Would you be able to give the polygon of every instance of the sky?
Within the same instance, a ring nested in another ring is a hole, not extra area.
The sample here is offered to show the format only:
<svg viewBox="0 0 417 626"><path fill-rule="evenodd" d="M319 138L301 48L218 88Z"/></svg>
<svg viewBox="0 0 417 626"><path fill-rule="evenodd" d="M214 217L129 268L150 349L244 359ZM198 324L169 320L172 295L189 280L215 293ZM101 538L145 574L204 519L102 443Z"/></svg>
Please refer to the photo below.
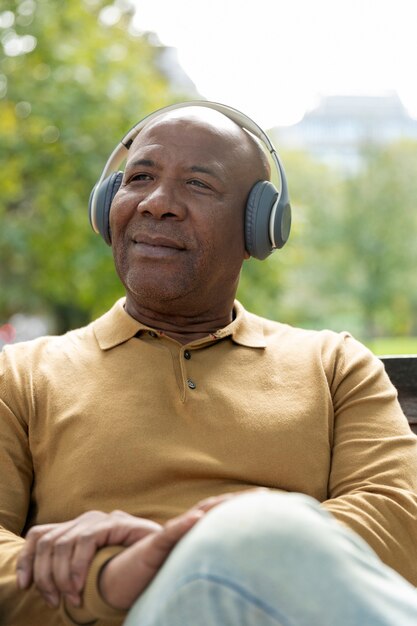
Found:
<svg viewBox="0 0 417 626"><path fill-rule="evenodd" d="M203 97L239 108L265 128L295 123L325 95L381 95L395 90L410 114L417 119L417 0L134 0L137 7L135 25L139 30L155 32L162 44L177 48L180 63Z"/></svg>

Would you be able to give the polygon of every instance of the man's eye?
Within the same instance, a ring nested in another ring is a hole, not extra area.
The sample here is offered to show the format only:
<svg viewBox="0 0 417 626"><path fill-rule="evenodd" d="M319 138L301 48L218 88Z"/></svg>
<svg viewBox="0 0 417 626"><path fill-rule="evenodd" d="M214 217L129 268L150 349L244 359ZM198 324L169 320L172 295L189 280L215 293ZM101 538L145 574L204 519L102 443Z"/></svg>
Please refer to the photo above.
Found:
<svg viewBox="0 0 417 626"><path fill-rule="evenodd" d="M193 179L188 181L188 184L199 187L208 189L209 188L208 185L207 185L201 181L196 179Z"/></svg>
<svg viewBox="0 0 417 626"><path fill-rule="evenodd" d="M143 173L138 173L140 174L135 174L130 177L130 181L145 181L152 180L152 178L150 175Z"/></svg>

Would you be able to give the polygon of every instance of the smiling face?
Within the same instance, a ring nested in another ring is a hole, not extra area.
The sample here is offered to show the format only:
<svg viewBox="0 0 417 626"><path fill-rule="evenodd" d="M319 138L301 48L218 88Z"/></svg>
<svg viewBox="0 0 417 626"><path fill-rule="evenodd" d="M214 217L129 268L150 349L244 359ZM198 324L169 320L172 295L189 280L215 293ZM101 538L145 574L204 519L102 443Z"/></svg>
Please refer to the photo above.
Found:
<svg viewBox="0 0 417 626"><path fill-rule="evenodd" d="M237 125L215 111L210 114L180 111L172 115L165 115L151 123L140 132L130 149L122 184L112 204L110 219L113 252L117 271L127 291L127 299L150 311L171 312L183 315L202 315L232 304L243 260L246 255L244 247L244 209L249 191L253 184L266 176L265 167L251 139Z"/></svg>

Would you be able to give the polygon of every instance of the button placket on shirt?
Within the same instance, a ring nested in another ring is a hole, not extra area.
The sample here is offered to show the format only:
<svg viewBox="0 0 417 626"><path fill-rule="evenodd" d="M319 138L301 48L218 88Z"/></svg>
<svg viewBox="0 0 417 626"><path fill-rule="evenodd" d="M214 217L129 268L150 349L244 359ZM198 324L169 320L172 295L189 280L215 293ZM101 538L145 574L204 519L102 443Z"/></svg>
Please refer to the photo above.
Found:
<svg viewBox="0 0 417 626"><path fill-rule="evenodd" d="M183 376L183 380L190 390L194 390L197 389L197 384L196 379L188 376L187 367L184 361L190 361L192 358L192 351L186 348L181 350L183 359L180 358L181 365L181 369ZM200 347L210 345L210 343L217 343L217 341L223 337L219 333L210 335L211 342L206 339L204 341L200 341L193 351L196 352Z"/></svg>
<svg viewBox="0 0 417 626"><path fill-rule="evenodd" d="M196 384L194 380L190 378L187 378L186 383L189 389L193 390L196 389ZM191 358L191 352L187 349L185 349L183 355L184 359L188 360L188 362Z"/></svg>

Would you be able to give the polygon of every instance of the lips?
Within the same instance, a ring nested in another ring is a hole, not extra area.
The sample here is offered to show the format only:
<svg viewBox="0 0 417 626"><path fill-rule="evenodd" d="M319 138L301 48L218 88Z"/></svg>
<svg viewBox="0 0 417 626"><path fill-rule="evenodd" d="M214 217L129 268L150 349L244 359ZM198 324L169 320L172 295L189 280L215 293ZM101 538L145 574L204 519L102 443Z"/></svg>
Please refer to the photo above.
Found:
<svg viewBox="0 0 417 626"><path fill-rule="evenodd" d="M164 236L159 235L153 236L146 234L138 234L132 238L134 243L140 245L153 247L160 248L169 248L177 250L184 250L185 246L180 242L174 239Z"/></svg>
<svg viewBox="0 0 417 626"><path fill-rule="evenodd" d="M132 239L133 245L132 249L135 255L143 260L147 259L153 261L158 260L163 261L163 260L167 261L171 260L186 249L185 245L180 241L178 239L158 234L153 235L141 233L133 236Z"/></svg>

